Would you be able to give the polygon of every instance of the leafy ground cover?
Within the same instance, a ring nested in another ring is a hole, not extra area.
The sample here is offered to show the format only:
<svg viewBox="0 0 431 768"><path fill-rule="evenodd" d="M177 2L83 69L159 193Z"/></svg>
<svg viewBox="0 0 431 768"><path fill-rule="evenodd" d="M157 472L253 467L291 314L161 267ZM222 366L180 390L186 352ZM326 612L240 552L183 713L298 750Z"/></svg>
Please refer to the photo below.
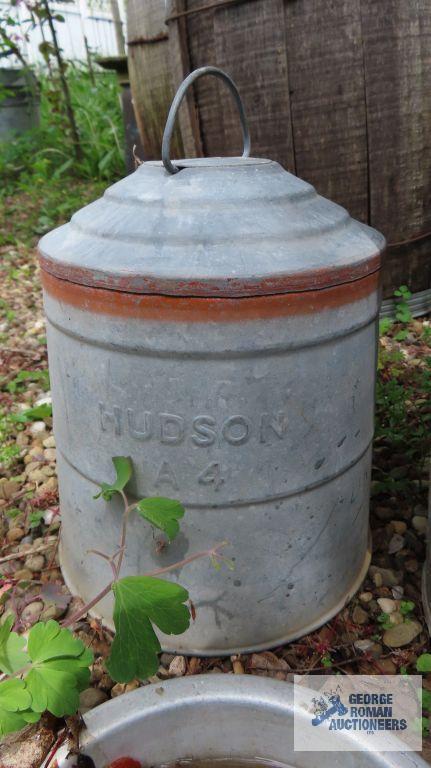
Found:
<svg viewBox="0 0 431 768"><path fill-rule="evenodd" d="M38 86L40 94L40 126L11 141L0 143L0 177L2 181L1 195L13 192L18 189L42 200L39 214L55 220L56 214L66 217L69 211L73 211L75 200L72 179L103 180L112 180L124 174L123 144L124 140L118 85L115 74L95 69L94 81L87 70L78 65L68 63L67 78L81 143L83 156L79 162L74 157L65 111L56 79L43 72L38 73ZM39 228L43 231L52 227L51 221L45 226L42 219ZM63 189L68 182L67 195L58 194L62 183ZM29 233L34 234L35 230L28 229Z"/></svg>
<svg viewBox="0 0 431 768"><path fill-rule="evenodd" d="M373 560L365 581L358 595L330 623L300 640L272 651L222 659L161 655L159 668L149 681L214 671L226 673L264 675L287 681L294 672L328 671L379 674L414 673L418 664L424 675L424 689L431 693L431 666L422 655L430 650L421 598L421 572L425 551L431 408L431 327L428 319L409 321L404 315L402 322L386 328L380 341L376 436L373 465L372 514ZM67 620L79 610L79 600L67 593L58 564L58 534L60 526L56 471L56 452L49 406L49 381L39 275L35 253L37 235L69 216L72 211L99 194L106 181L87 182L76 178L64 196L64 179L41 179L40 185L27 185L25 174L18 183L4 192L0 242L2 298L0 308L0 618L12 617L14 629L21 633L40 620ZM104 666L113 638L96 620L85 617L73 625L77 637L94 653L90 684L81 694L81 711L149 682L114 683ZM35 768L66 735L63 719L44 718L40 724L27 726L25 740L6 738L0 747L0 762ZM429 712L425 709L423 728L428 731Z"/></svg>

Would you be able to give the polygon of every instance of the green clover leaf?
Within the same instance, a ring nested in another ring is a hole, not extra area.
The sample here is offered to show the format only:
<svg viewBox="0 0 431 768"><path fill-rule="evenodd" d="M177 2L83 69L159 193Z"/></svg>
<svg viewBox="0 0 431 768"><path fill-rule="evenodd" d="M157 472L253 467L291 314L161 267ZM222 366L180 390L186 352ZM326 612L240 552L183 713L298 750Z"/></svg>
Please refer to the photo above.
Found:
<svg viewBox="0 0 431 768"><path fill-rule="evenodd" d="M20 730L30 723L38 722L41 716L41 713L36 713L32 711L18 712L11 712L0 707L0 737L4 737L6 735Z"/></svg>
<svg viewBox="0 0 431 768"><path fill-rule="evenodd" d="M9 733L19 730L31 722L37 722L40 718L40 714L32 712L29 708L31 705L31 696L26 687L25 682L19 679L11 679L0 682L0 736L2 737Z"/></svg>
<svg viewBox="0 0 431 768"><path fill-rule="evenodd" d="M130 457L124 457L120 456L118 457L113 457L112 459L116 472L116 480L111 484L102 482L100 486L102 490L92 498L96 499L102 496L105 501L110 501L115 493L123 490L129 481L132 475L132 462Z"/></svg>
<svg viewBox="0 0 431 768"><path fill-rule="evenodd" d="M27 687L32 699L32 709L37 712L49 711L57 717L73 714L77 711L79 704L79 692L89 685L90 673L88 667L92 663L93 655L78 638L74 637L69 630L60 628L59 624L53 619L45 623L39 623L33 626L28 636L28 652L32 663L32 667L25 680Z"/></svg>
<svg viewBox="0 0 431 768"><path fill-rule="evenodd" d="M113 679L119 682L128 682L134 678L145 679L156 672L158 668L158 655L161 650L160 643L151 624L155 624L164 634L181 634L189 627L190 613L185 603L188 599L188 592L181 586L171 582L151 577L139 576L131 576L119 580L112 586L115 598L114 611L114 621L116 632L111 649L111 653L106 665L109 673Z"/></svg>
<svg viewBox="0 0 431 768"><path fill-rule="evenodd" d="M23 711L29 709L31 705L31 697L27 689L24 681L20 679L8 679L0 683L0 708L13 712Z"/></svg>
<svg viewBox="0 0 431 768"><path fill-rule="evenodd" d="M137 507L138 513L155 527L165 532L171 542L176 537L179 531L179 525L178 520L184 516L185 510L182 504L178 501L163 497L149 497L138 502Z"/></svg>
<svg viewBox="0 0 431 768"><path fill-rule="evenodd" d="M0 627L0 670L5 673L10 674L14 673L29 663L29 658L23 649L25 645L25 639L16 633L11 631L14 621L13 616L9 616Z"/></svg>

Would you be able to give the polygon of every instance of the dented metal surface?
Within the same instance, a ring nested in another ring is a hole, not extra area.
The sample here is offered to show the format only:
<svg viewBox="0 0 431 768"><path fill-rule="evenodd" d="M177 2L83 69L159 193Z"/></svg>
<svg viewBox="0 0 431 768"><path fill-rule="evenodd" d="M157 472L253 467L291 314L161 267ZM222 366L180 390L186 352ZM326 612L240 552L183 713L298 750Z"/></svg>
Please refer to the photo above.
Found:
<svg viewBox="0 0 431 768"><path fill-rule="evenodd" d="M109 571L99 559L85 554L93 546L108 552L116 548L122 505L92 500L98 482L112 476L111 455L131 455L136 479L130 489L133 496L162 495L180 498L188 510L180 537L158 555L140 520L131 518L124 573L145 573L228 538L236 567L234 573L215 573L207 561L197 561L173 576L189 589L197 610L198 620L184 636L163 638L163 647L187 652L214 653L269 646L304 633L331 616L358 585L367 562L367 541L370 445L373 427L374 349L378 299L376 291L360 301L303 318L299 315L261 320L209 323L155 321L97 315L59 301L47 292L45 296L63 521L62 562L68 584L86 599L105 584ZM111 607L108 599L97 609L109 620Z"/></svg>
<svg viewBox="0 0 431 768"><path fill-rule="evenodd" d="M230 158L181 162L183 169L171 177L159 163L148 163L105 193L105 197L76 214L71 223L42 238L41 247L63 524L61 554L64 575L73 592L88 600L109 581L109 567L86 551L95 547L108 552L116 550L121 522L121 504L92 499L99 483L112 477L111 456L131 455L135 471L130 496L161 495L181 499L187 510L180 537L165 549L157 548L141 520L131 517L123 574L145 573L227 539L235 572L216 572L202 559L169 576L188 588L197 610L197 620L182 637L160 637L164 649L187 653L220 654L271 647L306 633L334 615L359 586L368 565L368 510L375 371L376 327L379 305L378 272L384 239L269 160ZM108 597L96 610L107 623L111 620L112 603Z"/></svg>
<svg viewBox="0 0 431 768"><path fill-rule="evenodd" d="M403 751L403 744L393 734L391 747L400 751L371 752L364 733L355 730L337 732L337 741L349 751L317 752L294 751L294 724L298 728L302 718L308 719L310 714L294 705L293 684L267 678L224 674L192 676L144 687L105 703L86 714L84 718L86 725L82 740L82 751L93 758L97 768L103 768L107 763L126 755L142 761L143 765L175 765L177 760L188 758L192 760L230 758L234 760L262 760L262 765L296 768L315 768L316 764L323 768L427 768L427 764L418 753ZM73 768L75 757L67 760L65 747L59 768Z"/></svg>

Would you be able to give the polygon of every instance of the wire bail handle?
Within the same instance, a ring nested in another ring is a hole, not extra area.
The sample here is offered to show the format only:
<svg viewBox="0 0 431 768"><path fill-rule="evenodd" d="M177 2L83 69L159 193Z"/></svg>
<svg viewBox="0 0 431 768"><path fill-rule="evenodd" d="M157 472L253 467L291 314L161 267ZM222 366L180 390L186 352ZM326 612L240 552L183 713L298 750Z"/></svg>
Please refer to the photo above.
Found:
<svg viewBox="0 0 431 768"><path fill-rule="evenodd" d="M250 137L248 124L243 105L237 88L234 82L227 73L217 67L211 66L205 66L197 69L187 76L179 87L170 107L163 136L162 147L162 159L165 169L171 174L176 174L182 169L171 162L170 155L170 144L173 131L178 110L190 85L202 76L211 74L223 80L228 86L232 94L239 113L243 138L243 152L242 157L247 158L250 154Z"/></svg>

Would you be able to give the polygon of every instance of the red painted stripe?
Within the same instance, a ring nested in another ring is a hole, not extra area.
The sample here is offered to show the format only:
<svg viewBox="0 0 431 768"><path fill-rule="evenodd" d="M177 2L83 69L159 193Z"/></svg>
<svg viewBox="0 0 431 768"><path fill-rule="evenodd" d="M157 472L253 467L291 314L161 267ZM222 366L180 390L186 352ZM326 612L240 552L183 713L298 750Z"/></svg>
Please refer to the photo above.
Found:
<svg viewBox="0 0 431 768"><path fill-rule="evenodd" d="M312 314L328 309L333 309L362 299L376 291L379 284L379 271L359 280L325 289L282 294L237 298L212 298L169 296L150 294L136 294L90 287L60 279L42 270L42 280L45 291L53 298L87 312L125 318L134 318L167 322L230 322L287 316Z"/></svg>

